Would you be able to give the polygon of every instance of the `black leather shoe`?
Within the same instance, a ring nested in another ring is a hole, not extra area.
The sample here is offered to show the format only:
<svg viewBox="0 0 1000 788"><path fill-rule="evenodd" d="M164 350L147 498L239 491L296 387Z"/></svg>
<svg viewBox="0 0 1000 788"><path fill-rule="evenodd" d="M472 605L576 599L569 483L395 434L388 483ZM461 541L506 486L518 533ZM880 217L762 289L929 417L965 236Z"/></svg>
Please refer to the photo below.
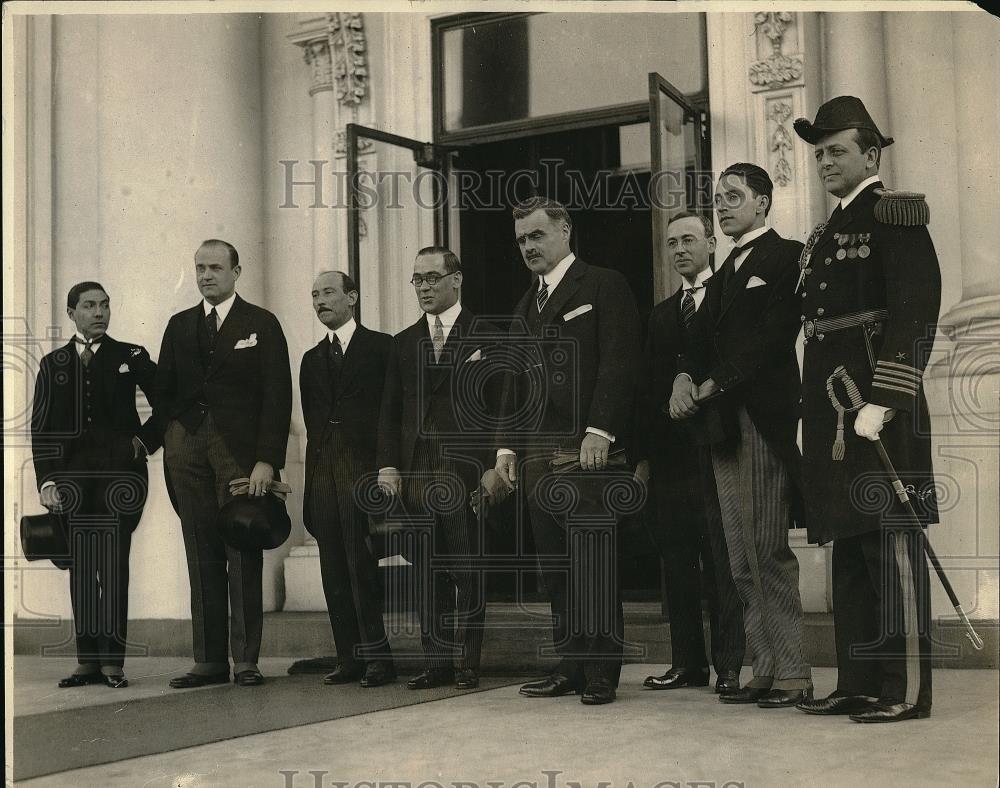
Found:
<svg viewBox="0 0 1000 788"><path fill-rule="evenodd" d="M602 678L597 678L588 682L581 698L581 702L586 705L599 705L611 703L616 699L616 691L609 680Z"/></svg>
<svg viewBox="0 0 1000 788"><path fill-rule="evenodd" d="M453 669L445 668L430 668L407 682L407 687L412 690L426 689L453 684L455 678Z"/></svg>
<svg viewBox="0 0 1000 788"><path fill-rule="evenodd" d="M257 670L251 669L238 672L234 676L234 683L238 686L257 686L264 683L264 676Z"/></svg>
<svg viewBox="0 0 1000 788"><path fill-rule="evenodd" d="M578 684L562 674L554 673L544 679L522 685L519 690L519 694L528 697L542 697L546 698L562 696L575 693L579 694L581 690Z"/></svg>
<svg viewBox="0 0 1000 788"><path fill-rule="evenodd" d="M794 706L801 702L811 700L813 695L813 688L805 689L771 689L757 701L757 705L761 708L777 708Z"/></svg>
<svg viewBox="0 0 1000 788"><path fill-rule="evenodd" d="M719 697L720 702L730 704L745 704L756 703L765 695L770 692L770 688L748 686L728 694L720 694Z"/></svg>
<svg viewBox="0 0 1000 788"><path fill-rule="evenodd" d="M833 694L826 698L805 700L797 704L796 708L804 712L817 715L841 715L854 714L864 711L877 702L877 698L863 695L839 695Z"/></svg>
<svg viewBox="0 0 1000 788"><path fill-rule="evenodd" d="M644 681L644 686L651 689L660 690L681 688L686 686L695 687L703 687L709 684L709 672L707 668L696 669L684 668L671 668L661 676L649 676Z"/></svg>
<svg viewBox="0 0 1000 788"><path fill-rule="evenodd" d="M878 723L897 722L912 719L930 718L930 708L907 703L897 703L880 700L870 706L866 710L850 715L851 720L862 723Z"/></svg>
<svg viewBox="0 0 1000 788"><path fill-rule="evenodd" d="M740 690L739 673L735 671L724 671L717 675L717 679L715 685L715 694L726 695L734 693Z"/></svg>
<svg viewBox="0 0 1000 788"><path fill-rule="evenodd" d="M396 681L396 672L393 664L386 661L374 661L367 664L364 674L360 681L360 685L365 688L374 688Z"/></svg>
<svg viewBox="0 0 1000 788"><path fill-rule="evenodd" d="M169 685L172 688L193 688L216 684L225 684L229 682L229 672L209 675L192 674L188 673L170 680Z"/></svg>
<svg viewBox="0 0 1000 788"><path fill-rule="evenodd" d="M104 675L104 682L107 687L115 689L122 688L126 688L130 685L124 673L112 676Z"/></svg>
<svg viewBox="0 0 1000 788"><path fill-rule="evenodd" d="M364 674L364 670L362 665L355 663L341 663L336 666L334 670L324 676L323 683L327 685L334 685L352 683L361 679Z"/></svg>
<svg viewBox="0 0 1000 788"><path fill-rule="evenodd" d="M455 688L463 690L477 689L479 685L479 677L475 669L468 668L458 670L455 679Z"/></svg>
<svg viewBox="0 0 1000 788"><path fill-rule="evenodd" d="M69 676L58 681L58 688L73 688L87 685L104 683L104 675L98 672L97 673L75 674Z"/></svg>

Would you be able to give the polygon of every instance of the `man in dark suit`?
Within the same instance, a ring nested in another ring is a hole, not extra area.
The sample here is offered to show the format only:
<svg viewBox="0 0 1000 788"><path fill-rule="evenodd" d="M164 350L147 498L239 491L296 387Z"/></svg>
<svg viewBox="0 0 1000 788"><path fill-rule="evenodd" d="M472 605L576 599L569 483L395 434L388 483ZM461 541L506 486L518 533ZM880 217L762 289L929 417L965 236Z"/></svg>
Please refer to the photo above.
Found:
<svg viewBox="0 0 1000 788"><path fill-rule="evenodd" d="M491 459L483 447L491 434L490 399L480 365L491 363L491 347L496 343L496 329L479 321L461 303L462 273L460 259L445 247L428 247L417 252L411 281L423 314L417 322L397 334L388 367L380 417L378 453L379 485L389 494L402 497L406 511L422 532L415 531L407 554L417 578L425 671L408 682L409 689L424 689L453 683L459 689L477 688L485 617L485 584L482 566L483 538L480 525L469 509L469 496L476 488L483 468Z"/></svg>
<svg viewBox="0 0 1000 788"><path fill-rule="evenodd" d="M140 520L147 495L146 455L160 447L159 434L151 418L141 425L136 406L136 386L154 403L153 382L157 368L143 347L118 341L106 334L111 316L110 298L101 284L89 281L72 286L67 297L67 314L77 327L71 342L42 358L34 394L31 426L33 461L42 505L60 517L70 545L69 572L78 666L72 675L58 682L61 688L103 683L115 689L129 686L123 670L127 630L130 539Z"/></svg>
<svg viewBox="0 0 1000 788"><path fill-rule="evenodd" d="M674 385L670 403L671 417L688 418L698 411L698 401L713 397L705 417L717 416L718 432L709 438L732 573L743 602L746 638L753 655L753 679L739 692L719 696L724 703L755 703L762 708L791 706L812 695L811 672L802 649L803 615L798 585L798 563L789 546L787 531L792 522L793 485L799 462L795 442L800 380L793 346L800 319L793 293L801 243L784 239L764 224L771 205L773 186L765 170L752 164L735 164L723 171L714 197L721 230L736 244L718 273L709 282L705 303L696 316L693 342ZM706 417L705 428L711 430L712 420Z"/></svg>
<svg viewBox="0 0 1000 788"><path fill-rule="evenodd" d="M307 439L303 517L306 528L318 540L322 581L338 656L338 666L323 679L325 684L343 684L360 680L362 687L376 687L395 680L395 672L382 618L382 599L377 560L368 545L368 517L357 504L355 485L363 476L375 472L378 419L392 337L360 326L353 316L359 293L353 280L341 271L319 273L312 288L313 308L328 334L303 356L300 373L300 388Z"/></svg>
<svg viewBox="0 0 1000 788"><path fill-rule="evenodd" d="M932 344L940 307L941 281L938 259L928 230L929 210L922 194L886 190L878 177L881 151L894 140L883 136L859 98L841 95L820 106L814 124L802 117L793 124L800 137L813 146L817 170L826 190L840 200L829 220L814 228L802 257L799 294L803 332L802 425L803 476L810 539L821 544L833 540L832 572L833 604L838 670L837 690L829 697L799 704L799 709L813 714L848 715L856 722L893 722L930 716L932 699L929 573L919 526L938 522L927 404L921 382ZM913 522L895 495L872 441L880 438L913 502L920 524ZM836 412L827 387L831 385L843 408L852 408L837 369L851 378L865 404L854 412Z"/></svg>
<svg viewBox="0 0 1000 788"><path fill-rule="evenodd" d="M519 205L513 210L515 237L525 263L535 276L531 286L518 303L509 344L524 351L526 364L505 386L503 413L511 419L500 440L494 471L511 487L520 475L525 482L532 530L553 617L553 643L562 660L547 678L523 685L520 694L532 697L553 697L578 692L588 706L614 701L623 655L624 629L617 571L616 527L619 511L604 497L610 486L630 479L620 463L631 424L636 379L640 366L640 326L635 301L625 279L616 271L589 265L575 256L570 249L571 221L564 205L539 196ZM578 458L580 470L565 477L552 473L553 450Z"/></svg>
<svg viewBox="0 0 1000 788"><path fill-rule="evenodd" d="M286 340L275 315L240 298L234 290L241 270L236 249L222 240L206 240L195 253L195 277L204 301L171 317L163 337L156 380L158 400L153 414L164 430L165 468L181 521L189 572L195 666L169 683L177 689L229 681L227 629L234 662L234 682L243 687L264 682L257 665L262 631L262 551L236 549L224 544L214 528L218 511L230 497L229 484L232 479L249 477L250 496L264 496L284 464L291 410L291 379Z"/></svg>
<svg viewBox="0 0 1000 788"><path fill-rule="evenodd" d="M666 601L669 612L672 666L663 676L650 676L643 683L653 689L673 689L686 686L707 686L709 679L702 614L702 593L709 599L712 659L717 674L716 693L736 692L745 649L742 603L731 575L710 453L664 411L677 373L678 358L685 354L696 313L704 303L706 284L713 272L709 262L716 244L711 218L683 212L672 217L667 227L666 252L684 281L680 289L653 309L649 319L634 451L639 479L651 479L655 524L651 533L664 561Z"/></svg>

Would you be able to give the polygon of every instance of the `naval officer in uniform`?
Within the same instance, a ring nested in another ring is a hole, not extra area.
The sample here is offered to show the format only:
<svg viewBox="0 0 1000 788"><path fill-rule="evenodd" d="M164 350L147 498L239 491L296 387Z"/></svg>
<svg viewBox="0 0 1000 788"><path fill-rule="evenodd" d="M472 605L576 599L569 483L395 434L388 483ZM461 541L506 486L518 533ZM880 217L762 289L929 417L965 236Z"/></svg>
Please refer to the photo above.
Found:
<svg viewBox="0 0 1000 788"><path fill-rule="evenodd" d="M802 701L797 708L812 714L848 715L857 722L891 722L929 716L931 707L931 654L928 568L919 533L894 495L872 442L880 438L910 494L922 525L938 521L933 492L930 425L921 380L934 335L940 301L940 270L928 229L929 210L921 194L887 191L877 176L882 150L894 141L880 132L860 99L842 95L820 106L814 123L800 117L794 125L799 137L813 146L817 170L826 190L840 200L829 220L814 229L802 253L797 290L803 327L802 434L804 489L810 540L822 544L833 540L833 601L838 670L837 690L827 698Z"/></svg>

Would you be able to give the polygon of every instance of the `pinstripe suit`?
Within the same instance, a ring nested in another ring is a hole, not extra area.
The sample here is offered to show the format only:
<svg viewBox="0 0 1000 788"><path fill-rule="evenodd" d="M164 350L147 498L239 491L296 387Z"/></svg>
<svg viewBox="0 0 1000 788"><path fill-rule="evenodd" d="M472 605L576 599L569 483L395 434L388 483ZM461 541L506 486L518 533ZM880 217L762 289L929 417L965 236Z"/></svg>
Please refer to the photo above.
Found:
<svg viewBox="0 0 1000 788"><path fill-rule="evenodd" d="M696 315L689 354L680 367L698 381L712 378L724 394L706 407L718 410L724 436L710 447L733 578L743 600L747 643L752 652L754 677L747 686L792 690L810 687L810 670L802 651L803 616L798 586L798 563L788 545L787 529L792 522L793 475L797 472L798 456L794 441L798 407L798 372L793 346L799 323L797 307L792 298L801 244L780 238L772 229L759 237L737 271L731 258L708 283L705 302ZM752 278L763 285L749 287Z"/></svg>

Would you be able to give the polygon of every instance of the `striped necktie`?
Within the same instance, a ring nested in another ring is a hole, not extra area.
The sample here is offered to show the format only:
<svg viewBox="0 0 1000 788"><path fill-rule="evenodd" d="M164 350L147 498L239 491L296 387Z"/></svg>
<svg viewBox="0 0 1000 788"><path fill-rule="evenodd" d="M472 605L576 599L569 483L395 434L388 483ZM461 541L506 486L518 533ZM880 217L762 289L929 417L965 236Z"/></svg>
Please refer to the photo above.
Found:
<svg viewBox="0 0 1000 788"><path fill-rule="evenodd" d="M701 286L697 286L684 289L685 294L682 300L681 307L681 313L685 328L690 330L696 313L694 294L697 290L701 289Z"/></svg>
<svg viewBox="0 0 1000 788"><path fill-rule="evenodd" d="M536 301L538 312L541 313L549 297L548 286L543 277L540 278L541 284L536 295Z"/></svg>

